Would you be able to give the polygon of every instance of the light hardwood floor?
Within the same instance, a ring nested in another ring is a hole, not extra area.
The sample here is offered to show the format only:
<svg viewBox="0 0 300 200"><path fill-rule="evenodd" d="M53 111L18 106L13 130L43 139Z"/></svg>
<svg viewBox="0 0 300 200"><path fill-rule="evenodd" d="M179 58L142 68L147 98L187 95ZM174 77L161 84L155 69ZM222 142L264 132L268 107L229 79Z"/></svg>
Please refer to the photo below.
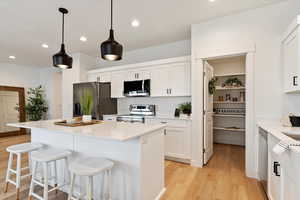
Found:
<svg viewBox="0 0 300 200"><path fill-rule="evenodd" d="M245 159L244 157L245 151L243 147L228 145L215 144L214 149L215 153L208 165L201 169L192 167L188 165L169 161L166 161L165 174L167 191L161 200L265 200L267 199L260 185L256 180L247 178L245 175L244 168ZM0 199L7 200L15 200L14 188L10 185L8 193L4 194L3 191L4 180L7 164L8 155L5 150L7 146L30 141L29 136L13 136L15 137L0 138L0 181L1 185L0 194ZM20 196L21 200L27 200L29 180L24 180ZM66 194L61 193L50 195L50 200L67 200ZM22 163L26 164L26 159L24 159Z"/></svg>

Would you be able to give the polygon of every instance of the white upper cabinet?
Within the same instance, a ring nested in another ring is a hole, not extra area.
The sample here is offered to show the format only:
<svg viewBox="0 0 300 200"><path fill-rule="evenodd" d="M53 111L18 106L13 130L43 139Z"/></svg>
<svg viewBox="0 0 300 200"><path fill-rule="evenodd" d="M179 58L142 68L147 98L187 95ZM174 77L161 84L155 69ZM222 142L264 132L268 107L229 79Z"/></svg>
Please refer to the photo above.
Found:
<svg viewBox="0 0 300 200"><path fill-rule="evenodd" d="M129 81L142 80L150 79L150 72L148 71L129 71L127 75L127 77L125 81Z"/></svg>
<svg viewBox="0 0 300 200"><path fill-rule="evenodd" d="M152 97L168 96L169 95L168 88L168 75L169 69L166 67L161 67L157 68L153 68L151 71L151 91L150 93Z"/></svg>
<svg viewBox="0 0 300 200"><path fill-rule="evenodd" d="M111 82L111 72L105 72L101 73L97 73L89 74L88 77L88 81L91 82L100 82L104 83Z"/></svg>
<svg viewBox="0 0 300 200"><path fill-rule="evenodd" d="M124 81L126 77L127 73L122 71L120 72L112 72L111 75L111 97L114 98L120 98L124 97L123 93Z"/></svg>
<svg viewBox="0 0 300 200"><path fill-rule="evenodd" d="M165 65L151 70L151 96L155 97L158 96L189 96L191 95L190 84L191 84L190 63L180 63L178 64L173 64L169 66Z"/></svg>
<svg viewBox="0 0 300 200"><path fill-rule="evenodd" d="M130 65L113 67L104 69L94 70L88 72L88 80L91 82L99 81L97 82L111 82L111 96L114 98L119 98L124 97L123 94L124 81L130 81L143 80L150 79L151 97L159 97L182 96L191 96L191 70L190 57L186 56L187 57L181 57L165 59Z"/></svg>
<svg viewBox="0 0 300 200"><path fill-rule="evenodd" d="M300 21L300 17L298 16L292 23L288 28L284 35L282 43L282 52L284 81L284 89L285 93L296 93L300 92L299 80L300 70L300 27L299 29Z"/></svg>

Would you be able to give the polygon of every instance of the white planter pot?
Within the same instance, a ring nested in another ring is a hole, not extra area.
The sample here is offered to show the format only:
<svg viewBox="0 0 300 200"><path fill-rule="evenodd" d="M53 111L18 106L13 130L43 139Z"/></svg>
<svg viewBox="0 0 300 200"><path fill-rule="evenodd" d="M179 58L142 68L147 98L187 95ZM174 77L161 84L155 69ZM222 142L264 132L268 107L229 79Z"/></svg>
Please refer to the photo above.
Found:
<svg viewBox="0 0 300 200"><path fill-rule="evenodd" d="M91 122L92 120L92 116L90 115L83 115L82 117L82 121L85 122Z"/></svg>

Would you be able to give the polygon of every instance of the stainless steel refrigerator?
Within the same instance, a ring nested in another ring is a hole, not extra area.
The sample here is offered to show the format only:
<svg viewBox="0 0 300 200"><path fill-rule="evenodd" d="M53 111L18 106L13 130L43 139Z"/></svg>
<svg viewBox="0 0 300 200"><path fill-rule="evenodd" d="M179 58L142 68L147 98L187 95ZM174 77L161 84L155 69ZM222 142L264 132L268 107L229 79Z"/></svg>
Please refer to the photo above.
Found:
<svg viewBox="0 0 300 200"><path fill-rule="evenodd" d="M73 84L73 117L77 117L82 115L80 103L81 96L83 95L84 91L88 90L92 93L93 99L93 104L92 115L93 119L102 120L104 114L117 114L117 99L113 98L111 98L111 87L110 83L91 82L87 82L85 83L79 83Z"/></svg>

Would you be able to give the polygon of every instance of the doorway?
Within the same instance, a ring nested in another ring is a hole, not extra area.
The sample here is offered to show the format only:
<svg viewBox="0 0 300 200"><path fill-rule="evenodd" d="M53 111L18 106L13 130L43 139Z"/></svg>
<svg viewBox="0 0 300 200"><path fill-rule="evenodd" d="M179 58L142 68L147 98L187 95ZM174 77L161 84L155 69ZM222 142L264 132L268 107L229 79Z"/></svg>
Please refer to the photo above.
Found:
<svg viewBox="0 0 300 200"><path fill-rule="evenodd" d="M247 56L245 53L240 55L235 55L223 57L209 58L203 60L203 68L204 72L203 81L203 93L204 91L203 100L203 165L207 164L213 155L213 148L214 144L218 144L237 145L245 148L246 144L247 120L247 112L246 108L247 98L247 72L246 68L247 62L246 63Z"/></svg>
<svg viewBox="0 0 300 200"><path fill-rule="evenodd" d="M22 129L6 126L7 123L22 122L26 121L25 120L25 99L24 88L16 87L4 86L0 86L0 111L1 109L0 118L0 137L2 137L14 135L25 134L25 129Z"/></svg>

